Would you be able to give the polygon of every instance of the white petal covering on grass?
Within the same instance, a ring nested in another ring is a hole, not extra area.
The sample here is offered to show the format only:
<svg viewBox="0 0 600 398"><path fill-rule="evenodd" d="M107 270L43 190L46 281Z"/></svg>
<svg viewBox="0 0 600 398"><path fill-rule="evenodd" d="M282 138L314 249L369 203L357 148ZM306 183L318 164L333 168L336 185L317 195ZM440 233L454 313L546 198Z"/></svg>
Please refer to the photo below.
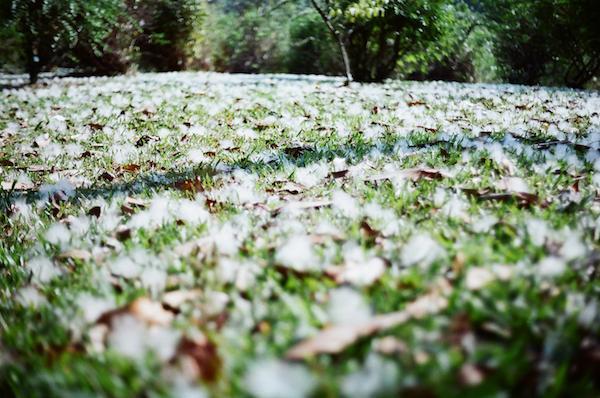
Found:
<svg viewBox="0 0 600 398"><path fill-rule="evenodd" d="M349 324L358 324L367 321L372 316L372 311L361 294L353 289L343 287L331 291L327 308L328 317L331 323L340 325Z"/></svg>
<svg viewBox="0 0 600 398"><path fill-rule="evenodd" d="M533 87L390 81L380 84L342 86L336 77L229 75L210 73L137 74L117 77L42 80L42 84L4 90L0 102L0 174L3 202L0 284L7 299L2 310L7 339L0 344L0 357L29 370L18 382L28 389L42 377L63 377L63 369L87 369L101 354L107 385L157 378L141 387L147 395L295 397L323 392L351 396L383 396L403 394L405 388L421 391L423 380L442 380L451 395L474 383L494 393L494 378L474 356L484 344L490 348L486 363L501 364L493 371L504 372L508 351L534 368L557 369L564 365L555 354L527 360L543 340L546 352L573 338L566 331L579 330L589 337L600 321L594 272L600 236L600 96L594 92ZM456 345L465 351L465 364L452 364L452 344L436 344L455 323L460 328ZM471 317L486 305L486 318L478 327L501 338L480 340ZM516 311L548 314L517 325L506 314ZM86 391L90 385L73 381L73 390L86 395L119 395L113 391ZM554 372L540 372L539 386L553 385ZM399 357L414 361L418 368L394 366ZM587 352L592 347L587 336L574 348ZM46 368L56 353L66 366ZM198 329L208 332L204 339L190 339ZM10 347L11 336L22 336L18 347ZM324 378L314 367L327 365ZM65 336L65 342L56 348L56 336ZM62 388L57 382L56 395L69 395ZM385 338L385 348L371 342ZM574 378L563 379L567 391Z"/></svg>
<svg viewBox="0 0 600 398"><path fill-rule="evenodd" d="M286 242L277 249L275 260L282 265L297 271L306 271L315 270L319 268L318 260L313 250L311 240L305 235L297 235L288 238Z"/></svg>
<svg viewBox="0 0 600 398"><path fill-rule="evenodd" d="M251 363L247 372L244 378L248 391L258 398L301 398L308 397L311 392L316 386L315 379L304 366L275 359L262 359Z"/></svg>
<svg viewBox="0 0 600 398"><path fill-rule="evenodd" d="M46 257L42 256L37 256L30 259L27 263L28 268L32 274L32 280L38 283L46 283L50 281L63 273L62 271L53 261Z"/></svg>
<svg viewBox="0 0 600 398"><path fill-rule="evenodd" d="M421 233L410 238L410 240L403 246L401 257L402 263L406 266L410 266L417 265L422 268L427 268L439 257L444 253L443 248L427 234Z"/></svg>

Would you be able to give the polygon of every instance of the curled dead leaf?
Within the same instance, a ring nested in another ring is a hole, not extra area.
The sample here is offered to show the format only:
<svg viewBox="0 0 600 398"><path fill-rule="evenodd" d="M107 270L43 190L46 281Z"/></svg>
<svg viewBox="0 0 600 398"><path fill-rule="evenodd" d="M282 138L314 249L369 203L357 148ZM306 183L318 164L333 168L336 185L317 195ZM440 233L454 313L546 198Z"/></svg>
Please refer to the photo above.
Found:
<svg viewBox="0 0 600 398"><path fill-rule="evenodd" d="M204 186L203 188L202 182L199 176L196 176L195 178L177 181L173 183L173 187L181 191L195 193L204 191Z"/></svg>
<svg viewBox="0 0 600 398"><path fill-rule="evenodd" d="M407 305L404 310L391 313L373 316L367 321L351 325L337 325L328 327L322 330L314 336L301 342L290 349L286 354L286 358L294 360L303 359L320 354L338 354L359 339L396 326L406 322L414 318L420 318L438 313L447 307L447 299L436 292L421 297Z"/></svg>
<svg viewBox="0 0 600 398"><path fill-rule="evenodd" d="M90 260L92 256L90 252L86 250L78 249L70 249L72 250L65 251L58 255L58 259L63 260L69 259L73 260L88 261Z"/></svg>
<svg viewBox="0 0 600 398"><path fill-rule="evenodd" d="M162 303L168 308L177 310L186 302L197 300L201 296L201 291L197 289L193 289L191 290L181 290L171 291L164 294L162 298Z"/></svg>
<svg viewBox="0 0 600 398"><path fill-rule="evenodd" d="M112 182L115 178L115 176L113 174L106 171L104 171L99 177L107 181Z"/></svg>
<svg viewBox="0 0 600 398"><path fill-rule="evenodd" d="M121 207L121 211L125 214L132 215L137 209L146 207L146 203L143 200L130 197L127 197L124 201Z"/></svg>
<svg viewBox="0 0 600 398"><path fill-rule="evenodd" d="M334 171L330 173L330 177L336 179L345 177L349 172L348 168L344 170Z"/></svg>
<svg viewBox="0 0 600 398"><path fill-rule="evenodd" d="M29 182L7 181L2 181L1 184L3 190L8 191L16 190L17 191L24 191L31 190L35 189L35 184Z"/></svg>
<svg viewBox="0 0 600 398"><path fill-rule="evenodd" d="M431 180L439 180L448 177L447 175L440 171L435 169L427 168L412 168L408 169L402 170L395 172L389 172L373 176L366 179L366 181L376 182L381 180L408 179L414 182L416 182L422 179Z"/></svg>
<svg viewBox="0 0 600 398"><path fill-rule="evenodd" d="M122 166L121 165L121 170L132 173L136 173L140 170L141 166L137 164L131 163L130 163Z"/></svg>
<svg viewBox="0 0 600 398"><path fill-rule="evenodd" d="M105 324L110 327L115 317L123 315L130 315L148 324L155 325L160 325L164 326L170 324L174 317L172 312L165 309L160 302L153 301L149 298L145 297L140 297L125 306L110 310L100 315L100 316L95 322L99 324Z"/></svg>
<svg viewBox="0 0 600 398"><path fill-rule="evenodd" d="M100 206L93 206L93 207L89 209L87 214L94 217L98 218L101 216L102 210Z"/></svg>
<svg viewBox="0 0 600 398"><path fill-rule="evenodd" d="M180 361L183 360L188 366L186 373L201 379L208 383L214 382L218 379L222 365L222 361L219 355L216 345L203 335L195 338L183 337L180 341L175 358ZM185 359L191 359L186 362Z"/></svg>

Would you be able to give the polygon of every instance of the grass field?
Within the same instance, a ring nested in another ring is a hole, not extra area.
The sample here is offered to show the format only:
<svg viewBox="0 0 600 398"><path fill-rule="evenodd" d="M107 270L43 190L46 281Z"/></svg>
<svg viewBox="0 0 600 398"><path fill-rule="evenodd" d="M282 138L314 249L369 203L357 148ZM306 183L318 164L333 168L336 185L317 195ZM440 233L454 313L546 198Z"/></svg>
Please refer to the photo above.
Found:
<svg viewBox="0 0 600 398"><path fill-rule="evenodd" d="M400 82L342 87L342 80L311 77L169 73L119 77L48 80L38 86L3 90L0 95L0 228L0 395L30 397L211 397L396 396L420 397L599 396L600 364L600 94L591 92L522 87Z"/></svg>

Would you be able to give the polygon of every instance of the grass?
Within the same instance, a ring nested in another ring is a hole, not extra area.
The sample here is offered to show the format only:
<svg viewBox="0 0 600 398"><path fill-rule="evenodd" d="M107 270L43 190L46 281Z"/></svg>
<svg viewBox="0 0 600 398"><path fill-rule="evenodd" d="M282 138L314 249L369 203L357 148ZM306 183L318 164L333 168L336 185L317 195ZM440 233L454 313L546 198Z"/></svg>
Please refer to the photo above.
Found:
<svg viewBox="0 0 600 398"><path fill-rule="evenodd" d="M1 225L0 262L0 390L4 396L275 396L529 396L598 396L600 329L598 272L600 97L594 92L522 87L399 82L345 87L336 79L179 73L100 78L50 80L36 87L1 91L0 99ZM337 353L317 353L295 361L285 359L290 348L334 324L350 328L377 315L398 311L441 286L448 306L354 340ZM289 203L332 200L293 211ZM142 297L156 307L136 308ZM386 267L377 272L373 259L380 259ZM187 299L172 301L174 291Z"/></svg>

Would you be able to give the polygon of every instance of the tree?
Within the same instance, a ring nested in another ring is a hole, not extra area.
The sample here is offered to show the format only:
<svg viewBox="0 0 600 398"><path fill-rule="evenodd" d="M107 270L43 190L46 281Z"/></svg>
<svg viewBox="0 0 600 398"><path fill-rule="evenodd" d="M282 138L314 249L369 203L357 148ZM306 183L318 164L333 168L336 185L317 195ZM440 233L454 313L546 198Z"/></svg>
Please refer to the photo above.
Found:
<svg viewBox="0 0 600 398"><path fill-rule="evenodd" d="M441 34L441 28L447 2L443 0L309 0L337 42L345 68L346 81L356 80L367 82L382 81L393 73L401 56L411 51L420 51Z"/></svg>
<svg viewBox="0 0 600 398"><path fill-rule="evenodd" d="M492 25L497 37L494 50L504 76L510 83L537 84L543 83L560 84L578 88L582 87L600 72L600 2L595 0L487 0L483 2L482 10Z"/></svg>
<svg viewBox="0 0 600 398"><path fill-rule="evenodd" d="M6 0L3 10L2 28L12 27L22 42L26 70L29 75L31 83L35 83L42 70L55 64L70 54L70 51L84 39L95 49L101 46L103 40L111 30L117 15L123 14L123 2L116 0L97 0L93 1L79 0Z"/></svg>

